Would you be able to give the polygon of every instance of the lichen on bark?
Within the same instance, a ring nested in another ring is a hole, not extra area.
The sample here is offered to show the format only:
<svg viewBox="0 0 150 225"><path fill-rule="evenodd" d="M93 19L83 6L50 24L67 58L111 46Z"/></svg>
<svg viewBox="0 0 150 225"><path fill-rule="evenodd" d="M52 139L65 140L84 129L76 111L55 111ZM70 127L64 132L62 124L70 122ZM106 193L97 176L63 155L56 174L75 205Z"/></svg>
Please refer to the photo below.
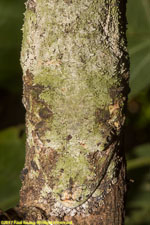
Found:
<svg viewBox="0 0 150 225"><path fill-rule="evenodd" d="M126 48L125 25L121 22L124 16L121 10L120 1L88 0L28 0L26 5L25 20L23 28L23 39L21 57L21 63L23 71L24 89L23 103L27 111L26 116L27 138L27 145L25 168L27 172L23 178L23 183L21 191L21 199L20 204L29 207L34 206L40 208L45 211L48 216L61 216L68 215L72 216L76 215L89 216L93 201L97 209L104 203L105 195L112 191L113 186L118 182L118 165L122 158L118 153L120 148L120 136L122 128L124 124L124 106L126 102L126 90L128 83L128 56Z"/></svg>

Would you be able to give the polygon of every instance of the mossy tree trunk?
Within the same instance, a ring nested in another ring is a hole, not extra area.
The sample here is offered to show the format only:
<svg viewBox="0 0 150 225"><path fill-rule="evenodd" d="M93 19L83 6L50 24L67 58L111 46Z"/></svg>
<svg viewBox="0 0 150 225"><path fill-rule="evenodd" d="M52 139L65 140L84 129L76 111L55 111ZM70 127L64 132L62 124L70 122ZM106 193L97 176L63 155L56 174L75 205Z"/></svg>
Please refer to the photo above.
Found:
<svg viewBox="0 0 150 225"><path fill-rule="evenodd" d="M122 130L125 118L124 111L126 103L128 88L128 59L126 39L125 1L111 0L29 0L26 4L25 20L23 28L23 38L21 58L24 86L23 102L26 109L26 131L27 135L26 148L26 159L24 168L22 172L22 187L20 193L20 210L24 210L24 220L51 220L72 221L74 225L99 225L122 225L124 220L124 200L126 189L125 164L124 154L122 146Z"/></svg>

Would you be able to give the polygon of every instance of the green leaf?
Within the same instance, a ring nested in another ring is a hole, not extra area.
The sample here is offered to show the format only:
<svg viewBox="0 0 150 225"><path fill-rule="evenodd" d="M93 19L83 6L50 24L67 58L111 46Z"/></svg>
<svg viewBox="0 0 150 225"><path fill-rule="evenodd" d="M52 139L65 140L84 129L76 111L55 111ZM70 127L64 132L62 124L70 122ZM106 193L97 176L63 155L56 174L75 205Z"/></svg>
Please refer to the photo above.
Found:
<svg viewBox="0 0 150 225"><path fill-rule="evenodd" d="M150 223L150 219L149 215L150 209L150 176L149 172L150 160L150 143L145 143L145 144L135 147L132 151L132 159L128 160L127 163L128 173L128 177L135 181L134 182L129 184L128 192L127 209L126 225L149 225Z"/></svg>
<svg viewBox="0 0 150 225"><path fill-rule="evenodd" d="M129 160L127 164L127 169L129 170L141 167L146 166L150 166L150 157L146 158L148 157L144 157L142 158L131 160Z"/></svg>
<svg viewBox="0 0 150 225"><path fill-rule="evenodd" d="M12 127L7 129L0 132L0 188L1 186L0 195L0 208L4 209L4 210L13 206L17 203L19 196L19 190L21 186L21 183L19 177L21 169L22 170L24 162L24 157L25 151L24 153L25 145L25 136L22 136L22 131L23 133L24 126L19 126L17 127Z"/></svg>
<svg viewBox="0 0 150 225"><path fill-rule="evenodd" d="M136 155L138 157L146 157L144 158L148 157L146 158L150 157L150 143L147 143L140 145L136 147L133 151Z"/></svg>
<svg viewBox="0 0 150 225"><path fill-rule="evenodd" d="M21 42L22 36L21 29L23 21L24 2L24 0L6 0L1 0L0 3L0 28L1 32L0 39L0 75L1 73L0 80L0 88L3 88L8 89L14 92L17 92L21 90L21 76L20 57Z"/></svg>
<svg viewBox="0 0 150 225"><path fill-rule="evenodd" d="M149 213L150 211L150 207L146 209L144 208L145 209L140 208L133 210L132 209L132 214L128 216L126 216L126 218L125 225L149 225L150 223Z"/></svg>
<svg viewBox="0 0 150 225"><path fill-rule="evenodd" d="M131 0L129 1L128 2L127 12L128 24L128 29L127 36L128 40L129 50L131 65L131 73L130 82L131 92L129 96L130 98L136 95L143 89L149 86L150 84L150 66L149 68L150 62L150 9L150 1L148 0L138 0L135 4L135 0Z"/></svg>
<svg viewBox="0 0 150 225"><path fill-rule="evenodd" d="M145 144L138 146L134 149L131 151L133 152L135 156L134 158L127 161L127 166L128 170L134 169L145 166L150 166L150 143L145 143Z"/></svg>

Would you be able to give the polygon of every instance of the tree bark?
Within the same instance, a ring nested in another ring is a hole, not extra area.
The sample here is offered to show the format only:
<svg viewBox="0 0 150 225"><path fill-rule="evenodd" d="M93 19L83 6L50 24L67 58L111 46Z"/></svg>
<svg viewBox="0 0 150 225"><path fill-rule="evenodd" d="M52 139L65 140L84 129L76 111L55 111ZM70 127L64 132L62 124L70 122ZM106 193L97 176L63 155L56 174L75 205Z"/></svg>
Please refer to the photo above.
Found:
<svg viewBox="0 0 150 225"><path fill-rule="evenodd" d="M111 0L32 0L28 0L26 4L25 20L23 28L23 39L21 57L21 61L23 72L24 89L23 102L26 109L26 157L24 169L21 174L22 184L19 209L25 220L39 220L43 219L50 220L71 221L76 225L122 225L124 220L124 201L126 190L126 171L124 153L122 142L122 134L125 118L125 110L128 91L128 81L129 67L126 36L125 1Z"/></svg>

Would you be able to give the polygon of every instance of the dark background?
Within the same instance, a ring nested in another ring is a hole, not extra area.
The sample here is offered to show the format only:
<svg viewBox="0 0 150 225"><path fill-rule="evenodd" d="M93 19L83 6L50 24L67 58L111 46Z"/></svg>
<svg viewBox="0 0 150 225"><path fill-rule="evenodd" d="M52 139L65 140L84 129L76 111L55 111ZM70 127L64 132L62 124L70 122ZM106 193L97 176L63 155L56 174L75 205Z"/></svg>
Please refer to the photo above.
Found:
<svg viewBox="0 0 150 225"><path fill-rule="evenodd" d="M150 0L129 0L127 7L128 31L127 30L128 46L131 62L131 73L130 82L131 92L129 96L127 117L125 133L125 147L127 159L128 177L130 179L127 203L126 225L150 225ZM23 12L25 11L24 0L0 0L0 208L7 209L17 204L19 197L19 190L21 185L19 175L24 163L25 133L24 125L25 111L22 104L22 73L19 60L21 44L22 34L21 30L23 22Z"/></svg>

